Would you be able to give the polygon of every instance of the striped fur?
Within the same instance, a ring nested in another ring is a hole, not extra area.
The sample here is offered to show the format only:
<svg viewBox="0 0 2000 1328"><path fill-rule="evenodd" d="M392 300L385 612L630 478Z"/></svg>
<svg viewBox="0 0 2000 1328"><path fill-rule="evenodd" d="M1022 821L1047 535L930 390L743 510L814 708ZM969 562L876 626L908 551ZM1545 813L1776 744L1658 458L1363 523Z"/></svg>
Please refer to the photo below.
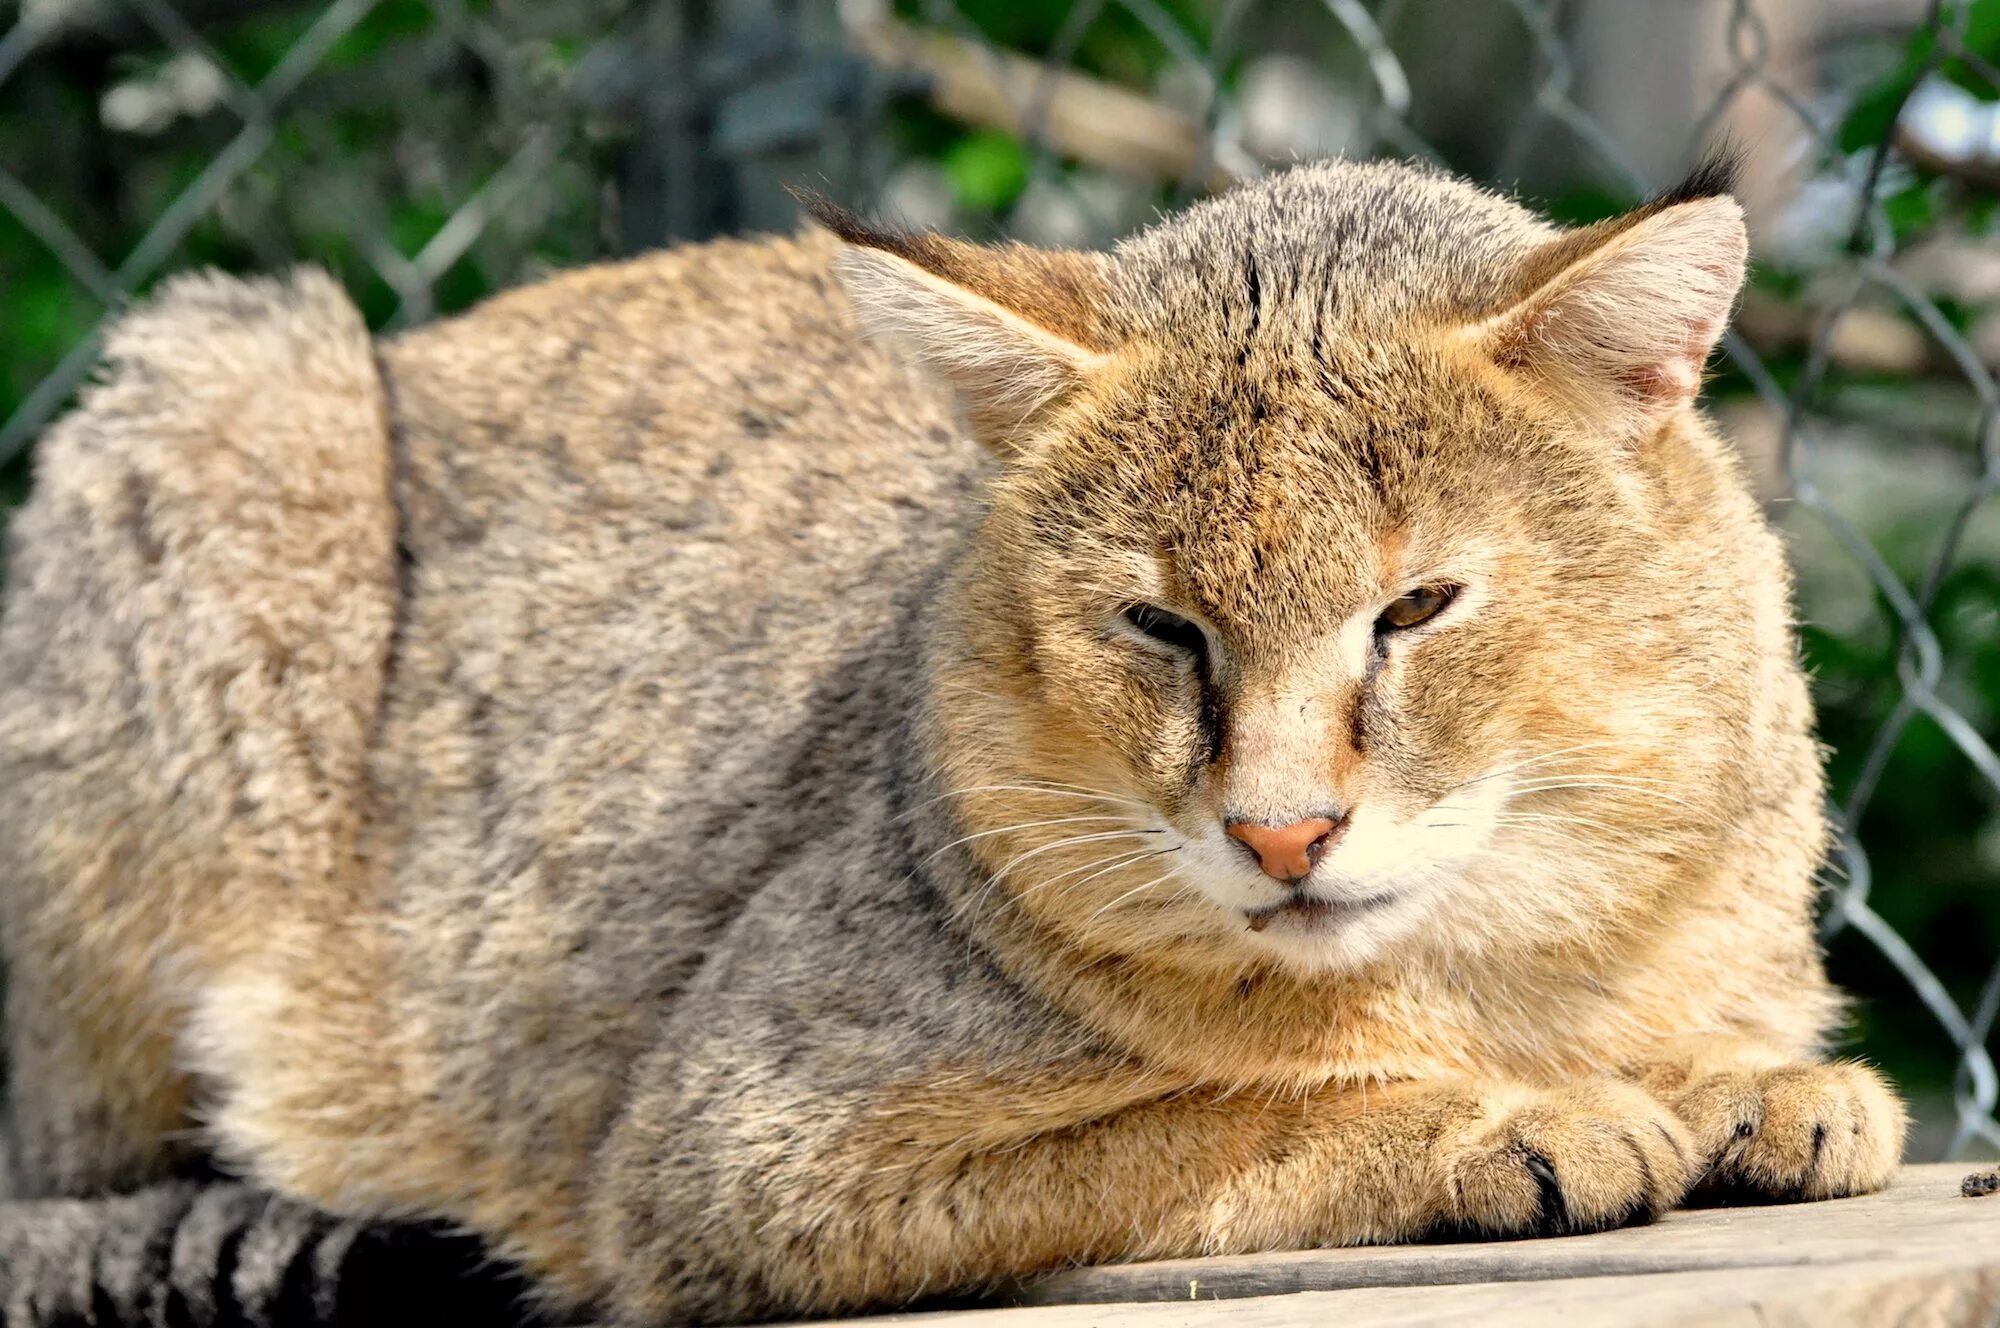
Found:
<svg viewBox="0 0 2000 1328"><path fill-rule="evenodd" d="M477 1240L434 1225L399 1225L335 1218L305 1204L240 1183L162 1183L127 1195L96 1199L45 1199L0 1205L0 1302L8 1328L43 1328L86 1323L102 1328L298 1328L437 1324L526 1325L536 1322L517 1273L487 1260Z"/></svg>

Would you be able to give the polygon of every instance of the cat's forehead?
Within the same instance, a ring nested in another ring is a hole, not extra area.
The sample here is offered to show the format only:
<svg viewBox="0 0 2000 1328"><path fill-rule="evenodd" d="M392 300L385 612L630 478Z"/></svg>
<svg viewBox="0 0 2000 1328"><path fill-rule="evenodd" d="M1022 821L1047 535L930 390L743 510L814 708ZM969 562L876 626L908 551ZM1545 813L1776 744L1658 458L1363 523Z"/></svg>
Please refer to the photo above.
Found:
<svg viewBox="0 0 2000 1328"><path fill-rule="evenodd" d="M1119 246L1113 267L1116 297L1132 331L1187 336L1299 333L1321 326L1365 326L1406 314L1485 310L1507 297L1526 254L1555 234L1551 227L1517 204L1444 175L1400 164L1335 162L1303 167L1198 205Z"/></svg>
<svg viewBox="0 0 2000 1328"><path fill-rule="evenodd" d="M1490 437L1511 424L1505 403L1460 359L1444 353L1430 329L1414 328L1370 337L1289 338L1275 333L1255 340L1158 344L1137 353L1138 363L1086 406L1080 431L1097 454L1088 464L1149 474L1172 488L1179 509L1209 524L1227 512L1265 512L1339 533L1352 527L1356 512L1400 509L1466 470L1482 471Z"/></svg>
<svg viewBox="0 0 2000 1328"><path fill-rule="evenodd" d="M1388 357L1378 354L1373 373L1344 379L1255 356L1218 363L1186 350L1126 376L1052 456L1045 498L1074 522L1087 558L1108 547L1155 561L1165 596L1256 637L1321 632L1449 549L1451 533L1474 537L1482 523L1479 504L1465 499L1486 484L1478 457L1486 425L1462 398L1465 390L1412 370L1388 372Z"/></svg>

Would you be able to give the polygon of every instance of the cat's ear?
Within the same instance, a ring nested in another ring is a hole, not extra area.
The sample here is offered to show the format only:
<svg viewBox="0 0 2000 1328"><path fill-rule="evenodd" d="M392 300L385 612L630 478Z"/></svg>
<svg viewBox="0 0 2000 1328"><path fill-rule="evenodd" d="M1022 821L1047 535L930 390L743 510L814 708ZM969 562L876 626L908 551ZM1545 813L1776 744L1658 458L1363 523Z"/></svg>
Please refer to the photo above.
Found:
<svg viewBox="0 0 2000 1328"><path fill-rule="evenodd" d="M1508 308L1469 331L1478 349L1496 364L1623 441L1637 440L1698 393L1705 365L1726 328L1746 271L1748 240L1741 206L1726 194L1689 198L1669 196L1625 218L1557 239L1530 260L1523 278L1527 292Z"/></svg>
<svg viewBox="0 0 2000 1328"><path fill-rule="evenodd" d="M1105 261L1101 255L1040 249L1018 244L985 246L927 233L901 233L877 228L812 195L799 195L813 218L845 242L835 269L865 331L895 341L952 388L976 437L1003 452L1017 444L1053 407L1076 391L1103 360L1099 314L1106 292Z"/></svg>

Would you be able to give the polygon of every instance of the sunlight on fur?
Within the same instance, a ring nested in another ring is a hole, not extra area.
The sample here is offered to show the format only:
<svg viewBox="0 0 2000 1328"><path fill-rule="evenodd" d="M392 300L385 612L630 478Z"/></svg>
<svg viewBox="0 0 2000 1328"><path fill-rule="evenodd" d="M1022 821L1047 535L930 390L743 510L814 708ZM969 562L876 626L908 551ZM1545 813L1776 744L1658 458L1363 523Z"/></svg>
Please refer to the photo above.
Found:
<svg viewBox="0 0 2000 1328"><path fill-rule="evenodd" d="M1695 393L1745 274L1743 215L1716 168L1628 214L1576 231L1426 167L1324 162L1241 186L1093 255L890 231L816 200L799 235L679 248L514 289L461 316L378 342L330 279L180 278L115 325L101 379L41 444L35 493L19 513L0 646L0 933L9 973L9 1145L17 1196L107 1196L219 1162L254 1185L361 1220L435 1219L526 1271L541 1305L617 1325L711 1323L894 1307L1078 1263L1440 1238L1573 1234L1650 1219L1696 1192L1796 1201L1879 1189L1898 1163L1905 1113L1879 1074L1827 1058L1842 1018L1812 931L1813 873L1826 848L1820 764L1780 547Z"/></svg>

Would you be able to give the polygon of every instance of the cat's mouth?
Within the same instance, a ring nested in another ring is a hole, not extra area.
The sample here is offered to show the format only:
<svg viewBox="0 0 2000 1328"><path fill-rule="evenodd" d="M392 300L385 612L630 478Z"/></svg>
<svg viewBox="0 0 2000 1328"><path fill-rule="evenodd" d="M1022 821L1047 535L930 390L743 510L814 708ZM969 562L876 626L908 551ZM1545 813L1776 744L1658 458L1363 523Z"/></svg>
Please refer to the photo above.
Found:
<svg viewBox="0 0 2000 1328"><path fill-rule="evenodd" d="M1268 908L1243 911L1251 931L1262 932L1274 924L1307 933L1341 927L1391 902L1396 897L1392 891L1359 899L1330 899L1302 893Z"/></svg>

